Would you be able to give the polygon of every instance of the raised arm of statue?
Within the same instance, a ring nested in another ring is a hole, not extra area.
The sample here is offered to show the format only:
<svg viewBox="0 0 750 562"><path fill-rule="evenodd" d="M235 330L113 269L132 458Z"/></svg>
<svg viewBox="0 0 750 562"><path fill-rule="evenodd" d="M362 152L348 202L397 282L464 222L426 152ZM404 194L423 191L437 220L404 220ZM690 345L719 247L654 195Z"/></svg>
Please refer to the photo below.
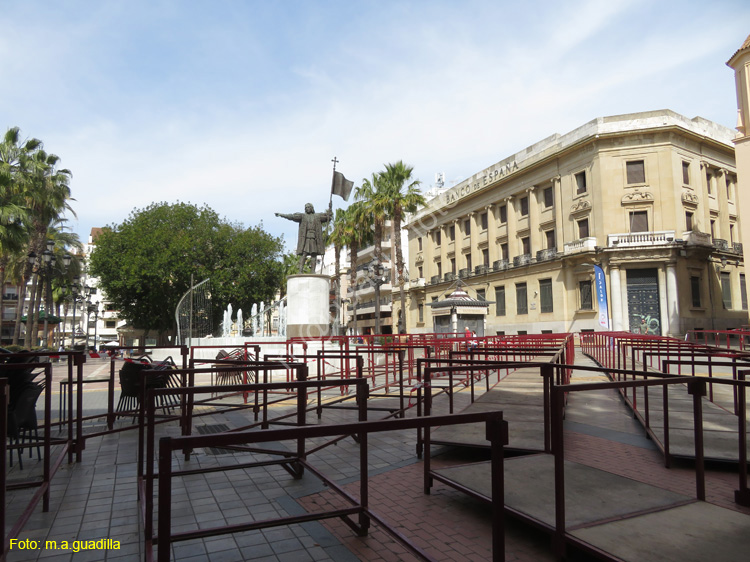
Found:
<svg viewBox="0 0 750 562"><path fill-rule="evenodd" d="M281 213L275 213L275 216L283 218L292 221L297 222L301 222L302 216L302 214L300 213L287 214Z"/></svg>

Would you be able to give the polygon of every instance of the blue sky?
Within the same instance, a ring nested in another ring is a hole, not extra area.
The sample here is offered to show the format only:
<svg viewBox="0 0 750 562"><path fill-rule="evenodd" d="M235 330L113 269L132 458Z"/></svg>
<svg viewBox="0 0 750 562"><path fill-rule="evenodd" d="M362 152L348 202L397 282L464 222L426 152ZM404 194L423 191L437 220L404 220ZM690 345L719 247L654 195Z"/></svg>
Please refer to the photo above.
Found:
<svg viewBox="0 0 750 562"><path fill-rule="evenodd" d="M698 115L732 128L736 121L734 73L724 64L750 33L750 3L743 1L692 2L624 0L506 1L292 1L188 0L70 1L0 0L0 127L19 126L25 136L40 138L73 174L72 187L76 216L69 224L85 243L92 227L122 222L132 210L157 201L183 201L208 205L230 221L263 226L293 247L296 227L272 213L301 211L308 200L320 211L327 205L333 156L339 157L338 169L357 184L387 163L401 159L415 167L415 175L427 187L441 171L450 185L556 132L563 134L596 117L667 108L690 117Z"/></svg>

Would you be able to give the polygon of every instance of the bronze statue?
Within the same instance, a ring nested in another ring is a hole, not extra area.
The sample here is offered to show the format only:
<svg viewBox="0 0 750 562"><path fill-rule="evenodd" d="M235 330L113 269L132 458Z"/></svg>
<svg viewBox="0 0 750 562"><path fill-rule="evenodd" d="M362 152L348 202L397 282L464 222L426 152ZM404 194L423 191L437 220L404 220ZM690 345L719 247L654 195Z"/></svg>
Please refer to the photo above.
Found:
<svg viewBox="0 0 750 562"><path fill-rule="evenodd" d="M313 259L312 266L313 274L315 271L315 258L325 253L325 247L323 239L323 230L322 225L332 219L332 211L331 207L324 213L315 213L312 203L305 204L305 212L289 214L275 213L276 216L300 223L298 234L298 241L296 254L300 256L299 267L299 273L303 273L305 262L309 256Z"/></svg>

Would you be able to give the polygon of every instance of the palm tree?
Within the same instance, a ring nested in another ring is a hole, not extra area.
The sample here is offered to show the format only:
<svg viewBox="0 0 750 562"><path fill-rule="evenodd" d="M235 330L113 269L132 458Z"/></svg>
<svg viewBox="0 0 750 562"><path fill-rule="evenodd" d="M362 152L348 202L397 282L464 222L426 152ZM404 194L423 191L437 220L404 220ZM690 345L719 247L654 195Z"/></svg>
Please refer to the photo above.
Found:
<svg viewBox="0 0 750 562"><path fill-rule="evenodd" d="M388 210L389 204L382 173L374 173L370 180L364 178L362 185L355 192L355 198L363 204L363 213L371 218L374 229L373 235L374 241L375 267L379 269L382 265L382 245L385 223L388 217ZM375 286L375 333L379 335L381 331L380 322L380 284L376 281Z"/></svg>
<svg viewBox="0 0 750 562"><path fill-rule="evenodd" d="M0 289L4 288L6 267L22 252L28 242L28 232L24 225L27 215L24 195L29 185L31 166L32 155L41 148L41 142L36 139L31 139L24 142L20 141L20 131L18 127L9 128L0 141Z"/></svg>
<svg viewBox="0 0 750 562"><path fill-rule="evenodd" d="M342 209L337 209L333 221L332 231L327 236L328 239L327 244L332 243L334 247L335 261L335 295L336 317L335 326L337 326L340 318L341 300L340 265L340 254L342 249L347 243L346 211ZM338 332L334 335L341 335Z"/></svg>
<svg viewBox="0 0 750 562"><path fill-rule="evenodd" d="M356 310L357 302L357 279L358 253L361 248L369 244L372 238L371 221L370 215L365 212L365 208L362 202L354 202L346 209L344 219L344 238L349 249L351 265L350 274L350 285L352 289L353 333L357 335L357 314Z"/></svg>
<svg viewBox="0 0 750 562"><path fill-rule="evenodd" d="M76 216L69 204L72 199L69 185L71 174L69 170L56 168L60 159L55 155L47 153L40 148L31 156L30 165L29 188L24 195L26 205L29 210L27 224L30 240L28 250L42 256L52 227L56 227L65 220L61 218L67 210ZM32 286L31 300L32 308L27 316L26 347L32 346L36 332L39 313L39 305L40 299L37 295L37 275ZM20 336L20 327L21 307L19 307L13 343L17 343ZM32 265L28 264L24 279L24 287L32 275Z"/></svg>
<svg viewBox="0 0 750 562"><path fill-rule="evenodd" d="M394 236L394 241L396 252L396 264L400 294L400 312L398 328L399 333L405 333L405 295L404 287L405 283L404 268L401 240L401 226L404 213L413 213L420 206L425 204L425 199L417 187L421 182L417 180L411 181L412 177L413 167L405 164L400 160L394 164L386 164L384 172L381 173L387 194L388 210L393 222Z"/></svg>

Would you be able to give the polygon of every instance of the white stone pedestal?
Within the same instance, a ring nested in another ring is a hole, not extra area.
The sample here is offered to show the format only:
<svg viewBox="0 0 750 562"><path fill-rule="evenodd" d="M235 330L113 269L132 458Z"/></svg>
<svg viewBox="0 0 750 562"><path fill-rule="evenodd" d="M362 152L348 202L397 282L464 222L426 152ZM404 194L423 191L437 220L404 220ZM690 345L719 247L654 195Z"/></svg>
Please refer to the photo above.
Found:
<svg viewBox="0 0 750 562"><path fill-rule="evenodd" d="M300 274L287 277L287 337L321 337L330 335L330 319L329 306L330 280L328 276L313 274Z"/></svg>

